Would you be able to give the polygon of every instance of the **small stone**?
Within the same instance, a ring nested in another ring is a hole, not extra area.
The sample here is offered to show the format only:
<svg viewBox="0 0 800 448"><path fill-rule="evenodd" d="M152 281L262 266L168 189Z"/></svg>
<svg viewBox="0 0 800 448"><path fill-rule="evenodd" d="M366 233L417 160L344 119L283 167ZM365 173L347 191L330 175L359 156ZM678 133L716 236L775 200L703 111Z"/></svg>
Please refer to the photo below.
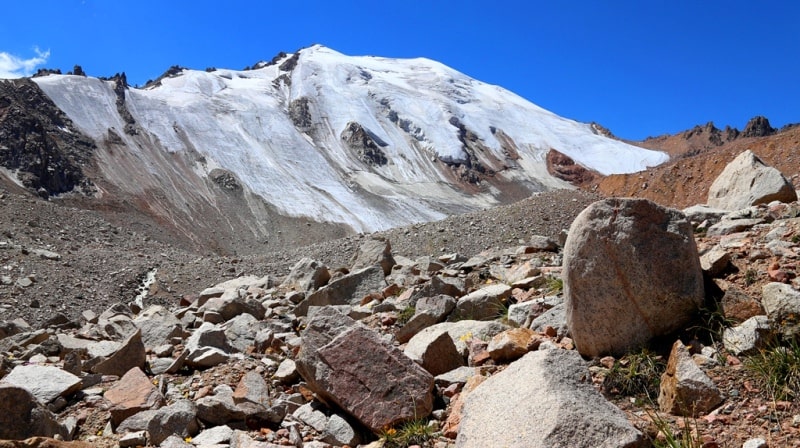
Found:
<svg viewBox="0 0 800 448"><path fill-rule="evenodd" d="M766 316L761 315L752 317L737 326L724 329L722 341L726 350L730 352L734 355L749 355L756 354L759 350L767 347L775 338L770 325L770 319Z"/></svg>
<svg viewBox="0 0 800 448"><path fill-rule="evenodd" d="M230 441L233 434L233 429L226 425L213 427L200 432L197 436L192 439L192 443L199 446L206 445L226 444Z"/></svg>
<svg viewBox="0 0 800 448"><path fill-rule="evenodd" d="M674 343L665 373L662 376L658 402L662 411L677 415L690 416L696 416L707 413L722 402L722 394L710 378L695 364L688 349L679 339Z"/></svg>
<svg viewBox="0 0 800 448"><path fill-rule="evenodd" d="M142 430L143 431L130 432L125 434L121 436L119 440L119 444L120 448L143 446L147 445L146 431Z"/></svg>
<svg viewBox="0 0 800 448"><path fill-rule="evenodd" d="M743 444L742 448L768 448L768 445L765 439L761 438L752 438L748 440Z"/></svg>
<svg viewBox="0 0 800 448"><path fill-rule="evenodd" d="M525 328L515 328L503 332L493 337L488 345L487 350L491 358L497 362L511 362L521 357L527 352L538 349L542 338L535 331Z"/></svg>
<svg viewBox="0 0 800 448"><path fill-rule="evenodd" d="M290 383L296 380L299 375L297 371L296 365L294 361L287 358L281 362L273 377L277 380L286 383Z"/></svg>
<svg viewBox="0 0 800 448"><path fill-rule="evenodd" d="M609 369L613 368L615 362L615 358L612 356L604 356L606 357L602 357L599 361L602 366Z"/></svg>

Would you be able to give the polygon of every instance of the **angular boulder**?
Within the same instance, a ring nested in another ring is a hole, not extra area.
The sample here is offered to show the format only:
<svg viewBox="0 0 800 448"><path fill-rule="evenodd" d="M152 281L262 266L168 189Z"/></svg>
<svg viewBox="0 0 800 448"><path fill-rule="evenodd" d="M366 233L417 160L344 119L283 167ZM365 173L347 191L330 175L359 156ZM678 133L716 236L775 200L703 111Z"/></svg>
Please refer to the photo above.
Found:
<svg viewBox="0 0 800 448"><path fill-rule="evenodd" d="M395 336L400 343L405 343L421 330L437 323L443 322L450 313L455 308L456 302L454 298L447 295L438 295L431 297L425 297L421 298L417 301L414 314L405 325L398 330Z"/></svg>
<svg viewBox="0 0 800 448"><path fill-rule="evenodd" d="M307 257L304 257L295 264L281 286L288 289L292 289L298 291L309 292L320 288L327 284L331 277L328 267L320 262Z"/></svg>
<svg viewBox="0 0 800 448"><path fill-rule="evenodd" d="M382 290L387 286L382 269L378 266L373 266L356 271L332 281L327 285L311 294L295 308L295 314L300 317L307 314L310 307L315 306L338 305L358 305L364 297L371 293Z"/></svg>
<svg viewBox="0 0 800 448"><path fill-rule="evenodd" d="M707 204L716 208L728 210L737 210L746 208L753 205L766 204L773 201L792 202L797 200L797 195L793 186L777 169L768 166L751 151L747 149L727 165L723 171L715 180L709 189Z"/></svg>
<svg viewBox="0 0 800 448"><path fill-rule="evenodd" d="M537 350L543 338L533 330L526 328L514 328L495 335L489 342L487 350L491 358L497 362L511 362L521 357L530 351Z"/></svg>
<svg viewBox="0 0 800 448"><path fill-rule="evenodd" d="M364 240L361 244L351 264L352 269L356 270L374 266L380 266L383 271L384 275L389 275L393 267L396 263L392 255L390 242L387 238L379 236L373 236Z"/></svg>
<svg viewBox="0 0 800 448"><path fill-rule="evenodd" d="M175 435L179 436L183 438L194 436L199 432L200 427L197 418L198 409L195 403L190 400L181 399L171 405L158 409L148 424L147 429L149 436L149 442L154 445L159 445L170 436Z"/></svg>
<svg viewBox="0 0 800 448"><path fill-rule="evenodd" d="M711 277L718 277L727 269L730 263L731 257L730 253L725 250L721 245L717 245L701 255L700 260L702 270Z"/></svg>
<svg viewBox="0 0 800 448"><path fill-rule="evenodd" d="M434 376L444 373L465 365L464 357L458 352L452 339L445 330L441 329L434 332L428 332L408 343L404 351L405 355L422 366L426 370Z"/></svg>
<svg viewBox="0 0 800 448"><path fill-rule="evenodd" d="M644 344L652 338L677 330L688 321L704 301L704 282L692 227L680 211L663 207L644 199L614 199L595 202L580 213L571 226L564 250L563 275L567 325L579 351L583 356L621 355Z"/></svg>
<svg viewBox="0 0 800 448"><path fill-rule="evenodd" d="M465 400L456 443L457 448L499 447L514 448L544 448L615 447L636 448L649 446L643 434L628 421L624 413L603 398L593 386L587 365L576 351L556 350L545 350L529 353L479 385Z"/></svg>
<svg viewBox="0 0 800 448"><path fill-rule="evenodd" d="M231 422L240 422L244 421L246 415L243 409L239 408L234 401L233 395L234 391L226 384L221 384L214 388L214 395L205 396L196 401L198 411L197 415L200 420L212 426L217 425L222 425Z"/></svg>
<svg viewBox="0 0 800 448"><path fill-rule="evenodd" d="M55 416L36 399L28 390L21 387L9 384L0 384L0 439L19 440L34 437L59 437L63 439L68 439L68 430L57 421Z"/></svg>
<svg viewBox="0 0 800 448"><path fill-rule="evenodd" d="M398 349L384 342L377 333L359 325L334 309L325 307L313 314L302 334L303 345L296 361L298 371L310 388L325 400L336 404L375 432L415 418L423 418L431 413L433 405L433 376L408 358Z"/></svg>
<svg viewBox="0 0 800 448"><path fill-rule="evenodd" d="M120 343L109 341L101 341L96 343L90 344L88 349L90 356L96 353L100 354L92 360L91 372L100 374L121 376L133 368L144 368L146 360L146 350L142 338L141 330L137 329Z"/></svg>
<svg viewBox="0 0 800 448"><path fill-rule="evenodd" d="M219 315L225 321L229 320L241 314L246 313L250 314L257 319L263 319L266 311L259 301L247 297L246 293L242 290L226 290L221 296L208 299L198 310L199 315L206 313L214 313Z"/></svg>
<svg viewBox="0 0 800 448"><path fill-rule="evenodd" d="M246 352L249 347L255 347L255 342L258 332L266 326L250 314L244 313L235 317L224 324L224 333L231 347L241 352Z"/></svg>
<svg viewBox="0 0 800 448"><path fill-rule="evenodd" d="M31 392L42 404L46 404L61 396L67 396L81 388L81 379L73 374L52 366L28 365L18 365L0 382L10 384L25 388Z"/></svg>
<svg viewBox="0 0 800 448"><path fill-rule="evenodd" d="M697 417L710 411L722 402L722 394L713 382L694 361L688 349L679 339L674 344L671 352L666 370L662 376L658 401L661 410L672 414Z"/></svg>
<svg viewBox="0 0 800 448"><path fill-rule="evenodd" d="M762 304L774 328L786 338L790 338L794 337L800 333L800 292L789 285L782 283L772 282L762 286Z"/></svg>
<svg viewBox="0 0 800 448"><path fill-rule="evenodd" d="M188 338L185 349L188 353L185 363L192 367L211 367L226 361L229 357L229 354L235 351L228 341L223 329L210 323L205 322Z"/></svg>
<svg viewBox="0 0 800 448"><path fill-rule="evenodd" d="M759 301L750 296L744 291L730 284L725 291L723 296L720 300L720 307L725 318L738 322L742 322L755 316L767 314Z"/></svg>
<svg viewBox="0 0 800 448"><path fill-rule="evenodd" d="M452 315L459 319L480 320L492 320L503 314L506 308L505 301L511 294L512 288L507 285L498 283L486 286L460 298Z"/></svg>
<svg viewBox="0 0 800 448"><path fill-rule="evenodd" d="M138 315L133 321L136 326L141 330L143 343L146 349L152 349L158 346L169 342L172 337L183 337L183 327L179 319L178 319L164 307L159 305L155 305L150 307Z"/></svg>
<svg viewBox="0 0 800 448"><path fill-rule="evenodd" d="M736 327L725 328L722 339L725 349L735 355L753 355L766 348L774 341L775 337L770 325L770 321L767 316L759 315L749 318Z"/></svg>
<svg viewBox="0 0 800 448"><path fill-rule="evenodd" d="M145 410L156 409L162 406L165 401L163 396L144 373L138 368L134 368L129 371L113 386L105 392L104 396L110 403L111 422L115 427L128 417Z"/></svg>
<svg viewBox="0 0 800 448"><path fill-rule="evenodd" d="M443 322L424 329L409 340L409 344L417 344L416 340L430 340L432 334L442 330L446 331L454 343L459 353L466 357L468 353L467 342L474 338L487 340L497 334L510 328L508 326L496 321L485 321L463 320L456 322Z"/></svg>

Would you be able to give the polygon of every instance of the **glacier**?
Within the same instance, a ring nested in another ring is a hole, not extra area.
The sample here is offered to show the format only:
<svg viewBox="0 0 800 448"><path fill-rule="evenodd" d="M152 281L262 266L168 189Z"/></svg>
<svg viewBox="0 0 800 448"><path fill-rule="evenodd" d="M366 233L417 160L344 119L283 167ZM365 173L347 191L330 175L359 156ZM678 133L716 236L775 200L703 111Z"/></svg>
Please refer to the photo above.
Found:
<svg viewBox="0 0 800 448"><path fill-rule="evenodd" d="M247 192L246 206L254 210L259 199L284 215L340 224L360 233L442 218L449 214L487 208L524 194L572 186L548 174L544 156L553 148L603 175L641 171L669 160L665 153L640 148L596 134L591 126L558 116L503 88L478 81L430 59L394 59L366 56L347 56L318 44L248 70L185 70L143 88L124 88L123 107L129 116L122 114L114 81L73 75L49 75L32 79L81 131L97 142L97 166L106 183L101 183L101 195L120 191L147 196L152 212L193 217L173 220L178 227L191 227L198 209L222 209L221 200L208 179L214 169L230 172ZM348 126L368 143L363 153L344 137ZM254 221L254 232L270 233ZM127 131L133 121L135 132Z"/></svg>

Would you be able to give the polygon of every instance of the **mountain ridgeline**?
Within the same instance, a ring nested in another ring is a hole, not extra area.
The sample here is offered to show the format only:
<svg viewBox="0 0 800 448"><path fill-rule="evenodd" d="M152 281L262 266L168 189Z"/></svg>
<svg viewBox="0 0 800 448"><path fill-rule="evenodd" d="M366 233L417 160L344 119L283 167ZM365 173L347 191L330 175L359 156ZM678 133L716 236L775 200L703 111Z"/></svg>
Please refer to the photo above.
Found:
<svg viewBox="0 0 800 448"><path fill-rule="evenodd" d="M575 170L603 175L636 172L669 160L664 152L640 148L605 136L597 127L561 118L498 86L487 85L431 60L346 56L321 46L314 46L241 70L211 69L197 71L176 67L142 88L130 88L123 73L110 78L92 78L81 74L44 74L28 80L0 81L0 160L4 185L24 187L68 204L102 211L110 219L124 222L183 245L222 253L259 251L264 245L292 243L305 244L359 232L382 230L512 202L538 192L570 187ZM548 153L551 159L570 162L570 169L548 167Z"/></svg>

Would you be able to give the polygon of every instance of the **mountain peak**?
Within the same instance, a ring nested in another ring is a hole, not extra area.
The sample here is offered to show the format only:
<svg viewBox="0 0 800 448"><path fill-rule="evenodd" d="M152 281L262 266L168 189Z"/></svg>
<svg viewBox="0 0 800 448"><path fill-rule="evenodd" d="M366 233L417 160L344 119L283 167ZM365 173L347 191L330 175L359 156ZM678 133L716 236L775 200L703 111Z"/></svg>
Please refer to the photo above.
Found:
<svg viewBox="0 0 800 448"><path fill-rule="evenodd" d="M756 116L749 120L741 134L744 137L762 137L771 135L775 133L776 129L772 128L767 118L763 116Z"/></svg>
<svg viewBox="0 0 800 448"><path fill-rule="evenodd" d="M598 128L559 117L500 87L488 85L434 61L344 55L319 44L291 53L280 53L271 61L247 70L218 69L200 71L174 66L145 89L124 89L124 83L72 76L49 76L33 80L97 147L95 154L99 171L123 201L148 204L150 214L169 209L169 221L183 232L192 233L192 227L209 218L196 213L219 213L220 204L233 201L238 205L223 212L227 218L263 238L271 238L269 223L273 215L320 222L361 232L439 219L447 215L489 207L547 190L572 186L547 172L546 157L551 148L577 164L600 174L639 171L667 160L665 153L647 150L601 136ZM240 188L219 188L220 173Z"/></svg>

